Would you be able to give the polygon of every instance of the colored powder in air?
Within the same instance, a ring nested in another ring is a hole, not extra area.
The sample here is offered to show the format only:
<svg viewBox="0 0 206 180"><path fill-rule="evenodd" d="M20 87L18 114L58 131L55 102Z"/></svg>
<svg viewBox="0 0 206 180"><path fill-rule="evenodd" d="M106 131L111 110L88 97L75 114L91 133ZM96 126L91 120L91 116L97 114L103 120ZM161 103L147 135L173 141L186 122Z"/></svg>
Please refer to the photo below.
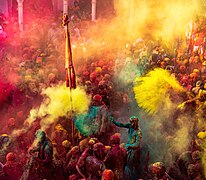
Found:
<svg viewBox="0 0 206 180"><path fill-rule="evenodd" d="M168 109L171 104L172 104L171 99L171 94L169 93L173 93L174 94L175 91L177 94L184 91L184 90L176 79L169 72L165 70L160 68L156 68L148 73L146 76L142 77L138 77L135 79L135 83L134 88L135 98L139 106L140 107L150 114L154 114L158 112L162 107L168 106Z"/></svg>
<svg viewBox="0 0 206 180"><path fill-rule="evenodd" d="M96 106L91 106L88 111L87 113L80 115L76 116L75 119L75 123L76 127L79 131L82 134L86 136L93 134L94 134L98 133L100 126L100 124L99 123L95 123L95 121L100 111L100 107Z"/></svg>
<svg viewBox="0 0 206 180"><path fill-rule="evenodd" d="M42 129L44 130L57 120L58 117L66 116L70 116L74 114L82 114L86 112L87 112L90 102L91 97L87 96L87 95L85 91L79 87L78 87L70 92L70 89L68 88L63 84L59 84L59 85L52 87L46 88L48 89L43 90L42 94L45 98L43 102L41 104L39 108L32 109L30 112L30 116L27 121L28 121L30 125L37 117L42 119L41 120L40 124Z"/></svg>

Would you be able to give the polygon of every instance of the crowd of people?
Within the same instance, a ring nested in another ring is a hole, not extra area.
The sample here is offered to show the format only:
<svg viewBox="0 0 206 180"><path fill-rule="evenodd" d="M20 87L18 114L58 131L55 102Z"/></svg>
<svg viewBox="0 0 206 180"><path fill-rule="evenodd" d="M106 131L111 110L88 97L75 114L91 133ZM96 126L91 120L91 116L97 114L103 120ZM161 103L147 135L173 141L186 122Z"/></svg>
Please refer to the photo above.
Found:
<svg viewBox="0 0 206 180"><path fill-rule="evenodd" d="M125 49L110 51L103 44L97 44L92 37L87 37L87 27L93 26L92 22L83 22L84 18L80 18L78 1L74 3L74 16L79 18L78 22L71 18L71 40L77 80L77 86L81 87L91 99L86 116L78 115L74 117L60 117L47 129L42 130L40 121L42 117L37 117L31 124L27 123L33 108L40 106L44 98L42 90L65 82L64 54L65 44L64 31L61 25L62 18L51 18L50 14L40 18L38 16L24 26L24 32L19 32L16 18L11 18L5 28L7 34L4 46L4 53L1 57L0 96L0 110L1 114L0 121L1 127L0 134L0 179L17 180L36 179L69 179L73 180L82 179L94 180L99 179L105 180L170 179L178 180L191 179L201 180L205 179L205 150L205 142L206 134L205 130L206 106L206 44L205 40L206 22L205 18L199 18L189 36L186 48L179 47L172 53L159 42L151 48L152 44L140 37L131 43L127 43ZM141 129L139 116L140 108L135 101L132 87L136 76L144 76L155 68L161 68L171 73L179 82L187 93L182 104L180 104L178 113L187 113L196 122L192 130L190 146L186 150L175 156L170 164L166 163L163 159L159 160L151 157L152 151L144 141L144 133ZM123 138L122 128L128 128L127 143ZM85 53L91 49L96 49L95 53L88 56ZM75 123L79 118L83 118L81 126ZM71 128L72 121L75 125L75 129Z"/></svg>

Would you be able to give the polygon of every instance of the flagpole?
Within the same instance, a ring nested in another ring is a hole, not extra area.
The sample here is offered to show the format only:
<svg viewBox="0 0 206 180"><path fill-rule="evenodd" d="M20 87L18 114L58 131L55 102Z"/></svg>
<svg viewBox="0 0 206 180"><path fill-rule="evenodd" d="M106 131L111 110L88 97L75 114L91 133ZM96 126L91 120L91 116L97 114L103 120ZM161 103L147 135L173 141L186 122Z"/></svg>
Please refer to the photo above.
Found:
<svg viewBox="0 0 206 180"><path fill-rule="evenodd" d="M74 140L75 134L75 128L73 120L72 121L73 115L73 110L72 93L72 89L75 89L76 87L76 80L74 68L72 60L72 54L70 38L69 27L69 22L68 13L65 13L63 19L63 24L65 28L65 36L66 40L65 47L65 63L66 81L66 87L69 87L70 89L70 105L71 103L70 110L70 116L72 123L72 142L73 146L75 144Z"/></svg>

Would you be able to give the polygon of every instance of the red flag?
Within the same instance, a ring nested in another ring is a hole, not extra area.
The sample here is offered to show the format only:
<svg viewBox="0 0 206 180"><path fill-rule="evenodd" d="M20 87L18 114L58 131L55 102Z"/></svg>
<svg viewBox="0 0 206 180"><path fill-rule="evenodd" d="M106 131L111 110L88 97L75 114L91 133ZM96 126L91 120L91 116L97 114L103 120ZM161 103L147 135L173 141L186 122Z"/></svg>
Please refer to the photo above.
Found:
<svg viewBox="0 0 206 180"><path fill-rule="evenodd" d="M76 78L75 71L73 66L71 66L71 68L70 66L68 70L66 67L66 87L70 87L71 89L75 89L76 87Z"/></svg>

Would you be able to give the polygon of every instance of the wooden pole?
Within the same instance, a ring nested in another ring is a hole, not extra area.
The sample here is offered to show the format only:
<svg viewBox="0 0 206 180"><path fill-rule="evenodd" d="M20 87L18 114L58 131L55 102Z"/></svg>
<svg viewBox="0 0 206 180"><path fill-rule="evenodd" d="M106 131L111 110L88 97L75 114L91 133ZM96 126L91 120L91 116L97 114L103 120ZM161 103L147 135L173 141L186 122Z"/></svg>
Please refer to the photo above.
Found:
<svg viewBox="0 0 206 180"><path fill-rule="evenodd" d="M76 81L74 68L72 60L72 54L70 38L69 27L69 23L68 14L64 14L64 17L63 24L65 28L65 35L66 39L65 48L65 62L66 80L66 87L69 87L70 89L70 105L71 103L70 110L70 117L69 117L72 121L72 144L74 145L75 143L74 139L75 137L75 128L73 120L72 120L73 116L73 110L72 93L72 89L75 89L76 87Z"/></svg>

